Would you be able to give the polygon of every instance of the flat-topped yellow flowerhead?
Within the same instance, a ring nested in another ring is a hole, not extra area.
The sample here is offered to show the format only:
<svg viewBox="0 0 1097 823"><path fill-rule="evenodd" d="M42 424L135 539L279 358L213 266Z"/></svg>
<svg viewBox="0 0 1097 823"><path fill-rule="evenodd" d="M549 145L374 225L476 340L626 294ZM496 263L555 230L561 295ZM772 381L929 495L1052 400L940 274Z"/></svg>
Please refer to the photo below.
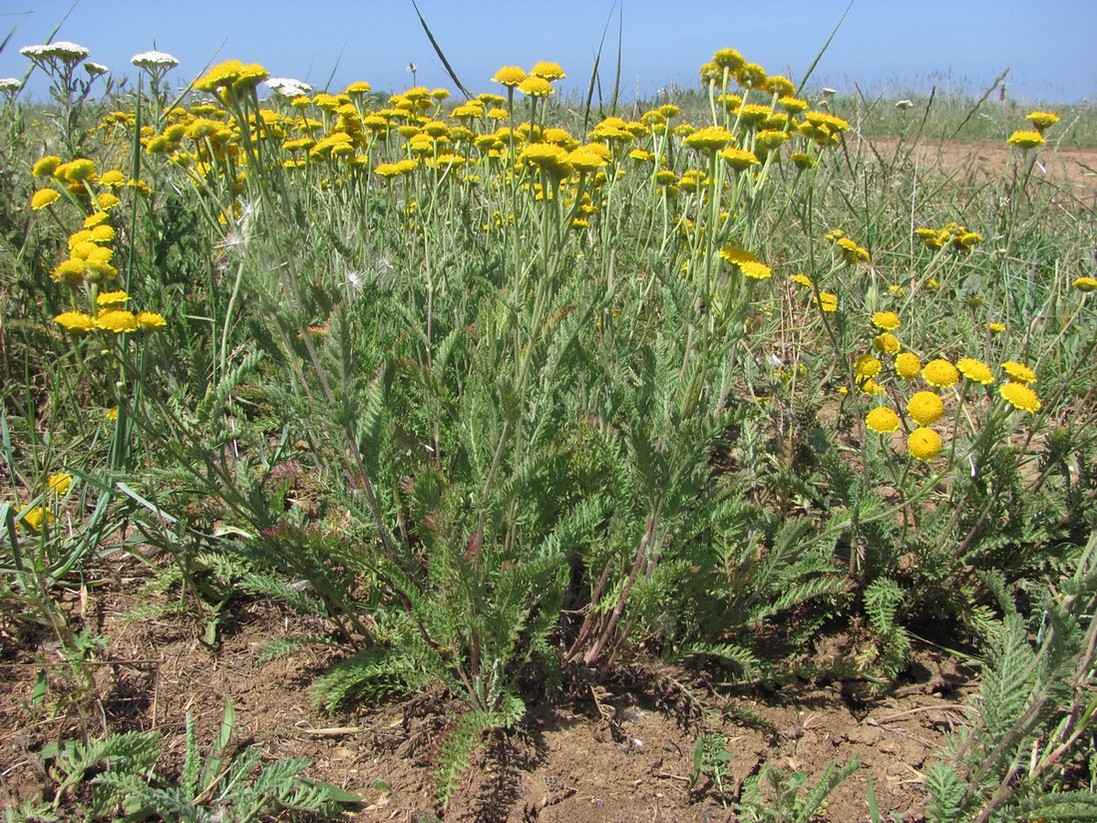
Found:
<svg viewBox="0 0 1097 823"><path fill-rule="evenodd" d="M518 91L530 97L546 97L554 93L554 89L549 81L541 77L529 76L517 85Z"/></svg>
<svg viewBox="0 0 1097 823"><path fill-rule="evenodd" d="M905 380L911 380L917 377L921 373L922 365L918 357L911 352L903 352L896 357L895 366L896 373Z"/></svg>
<svg viewBox="0 0 1097 823"><path fill-rule="evenodd" d="M898 429L900 425L900 420L895 411L887 407L880 406L869 412L865 419L866 426L871 430L880 434L888 434L892 433Z"/></svg>
<svg viewBox="0 0 1097 823"><path fill-rule="evenodd" d="M496 82L508 87L516 87L528 77L527 73L521 67L515 66L503 66L491 78L492 82Z"/></svg>
<svg viewBox="0 0 1097 823"><path fill-rule="evenodd" d="M1001 364L1002 369L1006 374L1010 381L1027 384L1035 382L1037 378L1036 372L1024 364L1011 360Z"/></svg>
<svg viewBox="0 0 1097 823"><path fill-rule="evenodd" d="M911 456L918 460L925 461L931 460L939 454L943 445L940 437L934 430L924 427L920 427L911 432L908 438L908 450Z"/></svg>
<svg viewBox="0 0 1097 823"><path fill-rule="evenodd" d="M951 362L942 358L938 358L927 363L922 372L923 377L929 385L939 388L947 388L956 384L959 380L959 372Z"/></svg>
<svg viewBox="0 0 1097 823"><path fill-rule="evenodd" d="M1056 114L1051 112L1038 111L1034 111L1025 116L1026 118L1037 130L1041 132L1060 121L1060 117Z"/></svg>
<svg viewBox="0 0 1097 823"><path fill-rule="evenodd" d="M735 172L742 172L750 168L761 164L760 159L751 151L732 146L730 146L719 152L719 157L725 161Z"/></svg>
<svg viewBox="0 0 1097 823"><path fill-rule="evenodd" d="M873 340L873 349L878 352L889 355L895 355L899 353L901 346L899 339L888 331L875 336Z"/></svg>
<svg viewBox="0 0 1097 823"><path fill-rule="evenodd" d="M878 375L882 369L882 365L879 359L874 356L867 354L859 356L855 361L854 366L856 376L860 379L866 379Z"/></svg>
<svg viewBox="0 0 1097 823"><path fill-rule="evenodd" d="M74 311L70 311L57 315L54 319L57 324L62 326L67 331L74 334L85 334L95 329L95 318L82 312Z"/></svg>
<svg viewBox="0 0 1097 823"><path fill-rule="evenodd" d="M888 331L894 331L900 326L900 320L898 314L892 311L878 311L873 314L872 320L872 324L880 329Z"/></svg>
<svg viewBox="0 0 1097 823"><path fill-rule="evenodd" d="M969 358L965 357L958 360L956 364L957 369L962 374L964 378L972 382L984 385L989 385L993 383L993 374L990 368L982 362L974 358Z"/></svg>
<svg viewBox="0 0 1097 823"><path fill-rule="evenodd" d="M1045 138L1037 131L1031 131L1017 130L1006 140L1007 144L1018 147L1025 151L1042 146L1045 142Z"/></svg>
<svg viewBox="0 0 1097 823"><path fill-rule="evenodd" d="M734 135L729 131L720 127L712 126L697 130L684 139L685 145L696 150L713 153L723 148L733 141Z"/></svg>
<svg viewBox="0 0 1097 823"><path fill-rule="evenodd" d="M546 61L540 61L533 66L529 73L531 76L538 77L551 81L567 77L559 63Z"/></svg>
<svg viewBox="0 0 1097 823"><path fill-rule="evenodd" d="M1018 382L1008 382L999 387L999 394L1013 407L1033 414L1040 409L1042 405L1036 392L1026 384Z"/></svg>
<svg viewBox="0 0 1097 823"><path fill-rule="evenodd" d="M921 391L914 394L908 401L907 410L913 420L922 426L928 426L940 419L944 411L943 401L936 393L928 391Z"/></svg>
<svg viewBox="0 0 1097 823"><path fill-rule="evenodd" d="M60 194L54 189L40 189L33 194L31 201L31 210L37 211L49 206L60 198Z"/></svg>

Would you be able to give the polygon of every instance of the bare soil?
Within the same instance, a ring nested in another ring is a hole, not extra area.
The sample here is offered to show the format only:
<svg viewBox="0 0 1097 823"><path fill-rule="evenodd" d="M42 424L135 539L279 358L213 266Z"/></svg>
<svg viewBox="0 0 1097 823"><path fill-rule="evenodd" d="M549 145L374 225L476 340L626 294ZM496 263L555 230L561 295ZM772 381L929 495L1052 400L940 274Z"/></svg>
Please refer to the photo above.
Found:
<svg viewBox="0 0 1097 823"><path fill-rule="evenodd" d="M912 168L933 169L936 176L942 169L961 180L968 179L1000 188L1015 175L1025 175L1031 159L1030 182L1048 181L1059 189L1058 199L1063 206L1097 208L1097 148L1043 148L1030 159L1002 141L982 141L969 143L949 142L941 143L921 142L912 148L894 138L878 138L868 141L870 150L886 162L906 164Z"/></svg>
<svg viewBox="0 0 1097 823"><path fill-rule="evenodd" d="M71 595L72 618L106 640L107 650L90 660L95 685L83 700L72 698L63 678L64 667L47 635L0 635L0 673L9 685L0 695L0 807L52 796L39 753L50 741L131 730L159 729L165 756L157 768L170 775L182 760L186 714L193 714L206 745L217 735L226 699L237 708L237 738L257 744L271 760L302 755L312 760L311 778L327 781L360 795L364 803L347 817L358 821L616 821L729 821L744 780L767 763L810 773L812 783L830 763L858 758L862 766L827 800L826 821L867 821L867 788L870 777L880 809L918 820L923 802L922 771L944 747L946 734L963 722L962 701L973 686L968 669L937 651L922 649L899 685L873 697L864 683L819 676L761 688L730 684L717 671L693 670L643 660L600 679L571 674L559 696L529 695L529 711L518 727L490 738L469 769L447 810L435 807L433 770L436 745L462 707L440 692L328 716L316 708L310 686L338 656L338 651L307 651L260 666L257 651L271 638L302 630L301 619L266 602L242 606L214 647L203 643L201 626L186 620L126 620L140 593L139 569L113 568L87 593ZM705 777L690 787L695 742L706 731L724 735L731 758L720 789ZM849 635L836 634L807 652L814 670L826 672L851 653ZM32 707L32 692L41 671L49 673L51 689L45 703Z"/></svg>

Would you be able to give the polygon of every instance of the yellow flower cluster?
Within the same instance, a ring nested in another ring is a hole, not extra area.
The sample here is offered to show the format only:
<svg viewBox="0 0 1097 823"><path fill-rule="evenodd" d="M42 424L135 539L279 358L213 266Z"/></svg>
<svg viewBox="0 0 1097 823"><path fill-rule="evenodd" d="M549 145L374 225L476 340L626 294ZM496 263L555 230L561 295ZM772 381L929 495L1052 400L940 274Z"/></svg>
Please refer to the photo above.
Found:
<svg viewBox="0 0 1097 823"><path fill-rule="evenodd" d="M53 185L39 189L32 194L31 209L36 211L49 207L66 194L84 210L108 211L118 205L120 201L115 192L125 180L124 176L116 170L107 171L101 177L97 172L94 162L86 158L76 158L65 163L56 155L49 155L39 159L32 168L31 176L47 181Z"/></svg>
<svg viewBox="0 0 1097 823"><path fill-rule="evenodd" d="M946 248L959 252L970 252L975 246L983 243L985 239L981 234L969 230L957 222L951 222L938 229L930 227L920 227L915 230L915 235L922 240L925 247L934 251Z"/></svg>
<svg viewBox="0 0 1097 823"><path fill-rule="evenodd" d="M837 256L845 265L853 265L857 263L869 262L870 254L868 250L858 244L846 235L842 229L834 229L826 233L825 238L834 245Z"/></svg>
<svg viewBox="0 0 1097 823"><path fill-rule="evenodd" d="M111 210L121 202L113 192L128 182L118 170L110 170L99 176L92 161L79 159L64 164L57 156L48 156L39 160L32 169L32 175L67 182L70 197L86 213L81 228L68 237L68 255L51 270L51 280L73 291L74 309L55 315L54 321L71 335L80 336L98 330L116 334L154 330L167 324L161 314L145 311L133 312L125 307L131 298L123 291L104 291L104 287L117 278L118 270L114 264L116 231L111 221ZM86 312L75 308L76 296L82 292L90 302L93 312ZM48 198L51 202L59 197L54 189L43 189L34 196L44 201L43 192L51 192L58 197ZM97 195L93 186L101 189Z"/></svg>
<svg viewBox="0 0 1097 823"><path fill-rule="evenodd" d="M541 200L551 199L541 175L561 186L570 205L588 198L576 227L596 228L600 200L595 190L609 179L630 173L623 160L632 160L660 198L704 194L710 170L683 168L673 161L690 154L674 150L677 144L720 161L741 176L787 157L799 170L815 166L823 149L837 144L850 124L826 112L811 111L808 102L794 97L795 85L725 48L712 57L722 81L731 77L742 86L743 94L720 93L727 121L698 127L674 121L682 112L670 103L642 112L636 121L607 116L587 134L585 143L560 129L544 127L536 111L566 73L558 63L541 61L528 71L518 66L502 66L491 79L502 86L506 96L487 93L444 109L448 90L415 87L383 99L365 82L351 83L343 93L314 92L303 83L282 78L267 81L275 95L255 108L236 105L244 94L251 95L269 74L262 66L231 60L211 68L193 87L214 95L215 102L167 110L161 131L144 128L139 138L148 154L186 170L199 191L220 199L219 214L239 214L240 204L225 206L225 196L239 197L245 190L249 168L258 158L275 159L287 170L315 175L321 188L428 175L471 186L511 181L516 177ZM868 253L851 241L840 244L851 261L867 261ZM104 120L104 126L133 128L133 120L115 111ZM527 105L515 93L528 97L529 120L521 120ZM36 205L45 209L49 195L42 195Z"/></svg>

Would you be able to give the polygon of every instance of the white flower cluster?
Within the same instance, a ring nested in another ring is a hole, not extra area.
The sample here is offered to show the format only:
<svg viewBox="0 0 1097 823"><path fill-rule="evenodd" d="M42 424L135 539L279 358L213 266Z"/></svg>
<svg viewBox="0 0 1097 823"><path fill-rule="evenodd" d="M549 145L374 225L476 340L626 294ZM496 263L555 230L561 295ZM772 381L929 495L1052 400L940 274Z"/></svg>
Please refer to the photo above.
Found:
<svg viewBox="0 0 1097 823"><path fill-rule="evenodd" d="M0 93L14 93L19 91L23 85L21 80L14 78L0 78Z"/></svg>
<svg viewBox="0 0 1097 823"><path fill-rule="evenodd" d="M87 58L90 52L87 48L68 41L59 41L55 43L25 46L19 50L21 54L36 62L57 59L66 62L77 63Z"/></svg>
<svg viewBox="0 0 1097 823"><path fill-rule="evenodd" d="M271 90L280 95L290 98L311 94L313 90L310 85L301 81L291 78L270 78L264 82Z"/></svg>
<svg viewBox="0 0 1097 823"><path fill-rule="evenodd" d="M137 67L149 70L169 70L177 66L179 62L173 55L163 52L153 50L134 55L131 59L131 63Z"/></svg>

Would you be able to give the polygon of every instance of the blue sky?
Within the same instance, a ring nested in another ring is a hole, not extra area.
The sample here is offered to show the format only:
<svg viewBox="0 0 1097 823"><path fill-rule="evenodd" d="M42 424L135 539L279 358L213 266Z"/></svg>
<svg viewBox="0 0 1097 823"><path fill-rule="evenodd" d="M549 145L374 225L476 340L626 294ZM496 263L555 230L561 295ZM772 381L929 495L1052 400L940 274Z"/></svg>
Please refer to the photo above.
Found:
<svg viewBox="0 0 1097 823"><path fill-rule="evenodd" d="M201 73L208 63L232 58L261 63L275 76L293 77L322 87L334 71L333 91L354 80L367 80L380 89L399 90L413 83L406 65L417 64L417 85L454 87L422 31L410 0L309 0L253 2L249 0L79 0L56 36L89 47L92 60L106 65L117 74L135 74L128 58L154 47L178 57L181 66L168 78L178 85ZM944 90L981 94L1008 65L1009 96L1027 103L1097 103L1097 3L1071 0L1038 3L1015 0L856 0L811 80L812 88L828 85L852 93L855 81L867 95ZM732 47L767 69L799 81L849 5L849 0L708 0L618 0L617 9L623 8L622 87L625 100L670 86L694 87L698 68L717 48ZM489 79L498 66L554 59L568 72L564 91L585 92L596 50L614 6L613 0L558 0L554 2L419 0L419 7L463 83L473 91L495 90ZM0 4L0 40L13 28L16 32L0 56L0 77L22 77L29 63L18 51L21 46L43 42L73 4L73 0L3 0ZM616 58L618 17L614 9L603 57L603 79L610 83ZM46 90L40 77L32 79L28 91L40 100Z"/></svg>

